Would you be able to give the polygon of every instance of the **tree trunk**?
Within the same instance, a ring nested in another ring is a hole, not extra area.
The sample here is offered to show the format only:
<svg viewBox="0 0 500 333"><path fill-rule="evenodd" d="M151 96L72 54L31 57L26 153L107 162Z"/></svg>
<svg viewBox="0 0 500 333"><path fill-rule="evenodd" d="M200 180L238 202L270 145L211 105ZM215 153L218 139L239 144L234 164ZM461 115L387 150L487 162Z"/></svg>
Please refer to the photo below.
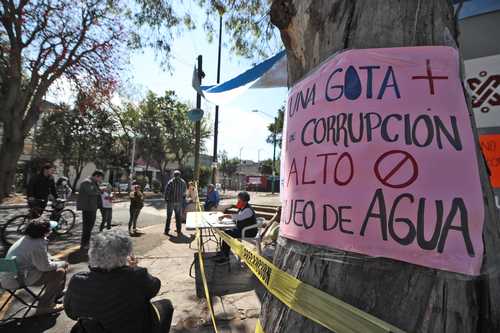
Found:
<svg viewBox="0 0 500 333"><path fill-rule="evenodd" d="M408 332L446 332L451 333L500 332L500 297L498 273L476 278L441 271L383 258L373 258L346 252L341 260L327 260L321 259L332 255L331 251L280 237L274 260L278 267L301 280ZM287 52L289 85L293 85L318 64L336 51L349 48L369 48L432 45L452 45L457 37L456 24L452 7L449 0L274 0L271 10L271 21L279 28ZM261 323L266 333L287 332L330 332L327 329L297 314L271 295L266 293L262 304ZM484 193L486 200L484 234L485 250L483 268L489 271L498 267L499 239L499 227L493 218L496 214L482 159L480 165Z"/></svg>
<svg viewBox="0 0 500 333"><path fill-rule="evenodd" d="M81 177L81 174L83 170L85 162L82 162L75 166L75 178L73 182L73 188L72 186L74 193L76 190L78 182Z"/></svg>
<svg viewBox="0 0 500 333"><path fill-rule="evenodd" d="M5 122L3 128L2 142L0 149L0 202L10 194L15 180L16 171L17 167L17 163L23 151L24 145L24 139L23 132L18 128L22 125L17 124L13 118L10 122Z"/></svg>

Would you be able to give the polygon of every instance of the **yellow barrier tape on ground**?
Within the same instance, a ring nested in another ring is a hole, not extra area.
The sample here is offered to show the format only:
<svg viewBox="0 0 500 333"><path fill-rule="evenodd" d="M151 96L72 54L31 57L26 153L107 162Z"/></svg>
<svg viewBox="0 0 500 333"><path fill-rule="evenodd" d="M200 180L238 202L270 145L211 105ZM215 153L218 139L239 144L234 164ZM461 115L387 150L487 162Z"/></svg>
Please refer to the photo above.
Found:
<svg viewBox="0 0 500 333"><path fill-rule="evenodd" d="M260 323L260 320L258 320L256 325L255 332L256 333L265 333Z"/></svg>
<svg viewBox="0 0 500 333"><path fill-rule="evenodd" d="M200 233L201 233L200 229L196 227L196 236L198 251L197 249L198 254L199 264L204 290L207 303L215 333L218 333L215 316L211 300L206 277L204 264L203 253L203 246ZM201 205L198 198L196 204L197 208L197 212L201 212ZM195 189L197 192L197 185L195 182ZM199 225L199 223L196 224Z"/></svg>
<svg viewBox="0 0 500 333"><path fill-rule="evenodd" d="M221 230L214 230L231 248L234 253L244 260L246 264L268 291L293 310L321 325L337 333L404 333L404 331L346 303L328 294L301 281L287 273L279 269L269 261L244 245Z"/></svg>

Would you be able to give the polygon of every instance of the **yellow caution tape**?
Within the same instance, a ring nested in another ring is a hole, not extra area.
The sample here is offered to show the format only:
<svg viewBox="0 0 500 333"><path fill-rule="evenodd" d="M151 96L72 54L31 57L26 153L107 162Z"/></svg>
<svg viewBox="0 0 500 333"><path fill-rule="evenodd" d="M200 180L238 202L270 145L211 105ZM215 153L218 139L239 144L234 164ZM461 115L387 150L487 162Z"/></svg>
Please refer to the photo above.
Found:
<svg viewBox="0 0 500 333"><path fill-rule="evenodd" d="M211 300L205 273L204 263L202 250L202 246L200 234L200 230L198 228L196 232L196 233L198 248L198 254L200 270L204 288L205 296L207 301L207 305L209 310L213 326L216 333L218 333L215 316Z"/></svg>
<svg viewBox="0 0 500 333"><path fill-rule="evenodd" d="M337 333L405 333L402 330L346 303L318 289L306 284L289 274L279 269L269 261L244 245L221 230L216 229L217 234L229 245L234 253L239 256L267 289L272 294L294 311ZM262 328L257 327L255 332L263 332Z"/></svg>
<svg viewBox="0 0 500 333"><path fill-rule="evenodd" d="M260 320L258 320L255 328L255 333L265 333L260 323Z"/></svg>
<svg viewBox="0 0 500 333"><path fill-rule="evenodd" d="M199 264L204 290L207 303L215 333L218 333L215 316L208 288L208 285L205 272L203 253L204 251L201 236L200 234L201 232L199 228L196 228L196 238L198 250L197 249L198 254ZM201 212L201 205L198 198L196 204L197 208L197 212ZM195 191L197 191L197 183L195 183ZM199 223L196 224L199 225Z"/></svg>
<svg viewBox="0 0 500 333"><path fill-rule="evenodd" d="M230 236L220 229L213 229L230 247L235 254L240 257L269 292L290 308L305 317L337 333L405 333L404 331L340 300L320 290L302 282L293 276L281 270L265 258L261 256L238 240ZM201 254L202 248L200 230L197 228L198 253L204 288L215 332L218 333L205 275L203 259ZM255 333L265 333L259 321L256 326ZM201 205L197 199L197 210L201 212Z"/></svg>

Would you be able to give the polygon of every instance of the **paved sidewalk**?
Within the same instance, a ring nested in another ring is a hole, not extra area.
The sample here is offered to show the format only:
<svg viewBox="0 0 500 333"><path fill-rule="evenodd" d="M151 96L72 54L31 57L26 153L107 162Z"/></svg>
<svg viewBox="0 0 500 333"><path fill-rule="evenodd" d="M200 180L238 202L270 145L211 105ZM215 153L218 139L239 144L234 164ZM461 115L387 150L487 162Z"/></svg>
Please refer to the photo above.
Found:
<svg viewBox="0 0 500 333"><path fill-rule="evenodd" d="M207 333L213 331L205 299L199 299L196 295L196 281L188 275L195 251L189 248L189 243L195 237L191 232L187 232L181 237L168 237L162 234L163 224L156 224L142 229L142 234L138 237L134 237L135 253L140 259L139 265L148 269L151 274L161 279L162 286L157 298L167 298L171 300L175 309L171 332L177 333L192 332ZM218 320L220 332L254 332L256 323L260 310L260 302L254 290L254 277L235 260L233 260L230 273L227 266L215 267L208 262L207 274L214 283L214 293L223 294L212 299ZM68 333L74 322L63 313L57 316L27 320L21 328L14 325L2 327L1 332L34 332ZM86 257L80 253L74 252L69 255L69 260L72 264L69 275L87 269ZM160 243L155 248L151 249L144 245L150 243Z"/></svg>

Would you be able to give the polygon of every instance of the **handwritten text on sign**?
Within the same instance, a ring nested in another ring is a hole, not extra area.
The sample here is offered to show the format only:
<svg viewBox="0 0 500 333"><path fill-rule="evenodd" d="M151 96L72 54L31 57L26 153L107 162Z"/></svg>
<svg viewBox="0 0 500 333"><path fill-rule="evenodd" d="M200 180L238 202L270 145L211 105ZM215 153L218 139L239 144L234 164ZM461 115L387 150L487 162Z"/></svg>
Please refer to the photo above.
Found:
<svg viewBox="0 0 500 333"><path fill-rule="evenodd" d="M374 49L346 51L329 60L291 89L288 100L283 148L282 173L284 177L283 208L281 234L286 237L309 243L376 256L382 256L430 267L472 275L479 274L482 260L483 246L482 242L483 204L473 136L459 76L458 52L449 47L415 47L408 48Z"/></svg>

